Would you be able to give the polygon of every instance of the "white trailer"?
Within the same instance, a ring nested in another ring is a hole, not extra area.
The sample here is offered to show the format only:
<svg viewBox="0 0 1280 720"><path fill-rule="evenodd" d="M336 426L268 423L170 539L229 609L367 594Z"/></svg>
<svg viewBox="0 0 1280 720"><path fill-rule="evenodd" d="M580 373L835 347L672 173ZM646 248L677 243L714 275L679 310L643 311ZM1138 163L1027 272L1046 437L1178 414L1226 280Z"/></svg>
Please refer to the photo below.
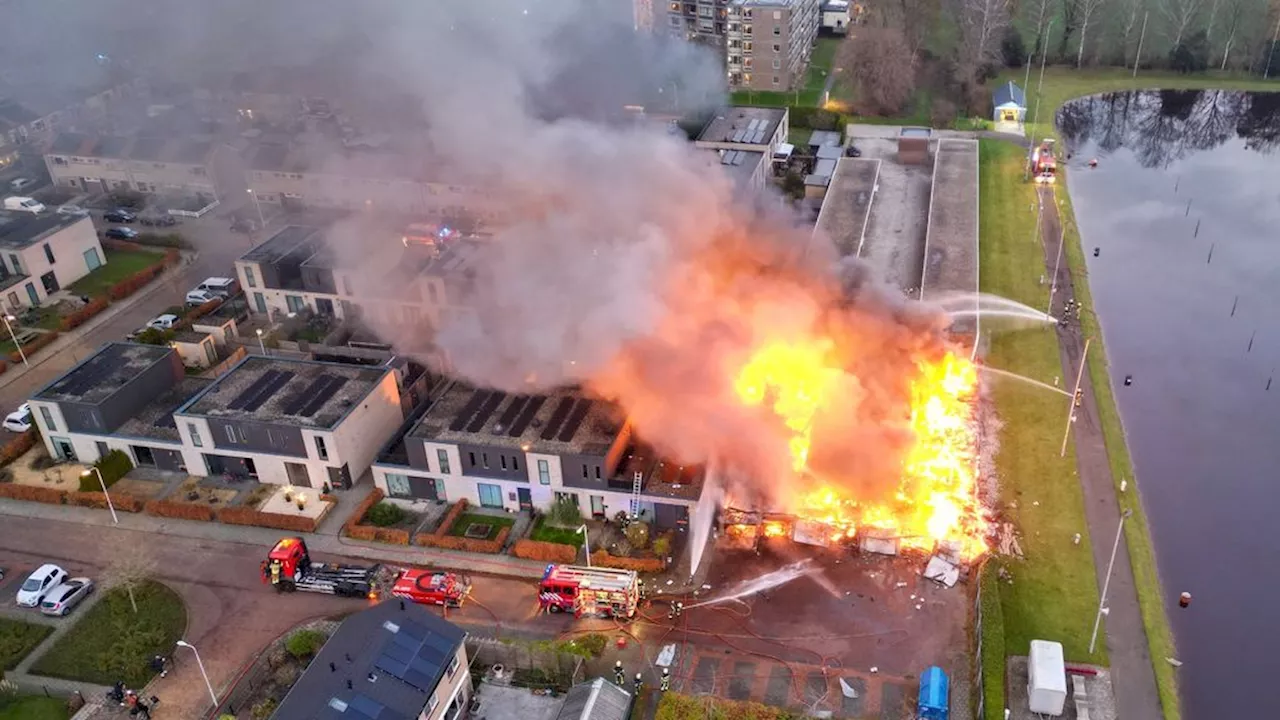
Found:
<svg viewBox="0 0 1280 720"><path fill-rule="evenodd" d="M1066 675L1063 648L1060 643L1042 640L1031 640L1028 662L1028 687L1029 709L1034 713L1056 717L1063 715L1067 692Z"/></svg>

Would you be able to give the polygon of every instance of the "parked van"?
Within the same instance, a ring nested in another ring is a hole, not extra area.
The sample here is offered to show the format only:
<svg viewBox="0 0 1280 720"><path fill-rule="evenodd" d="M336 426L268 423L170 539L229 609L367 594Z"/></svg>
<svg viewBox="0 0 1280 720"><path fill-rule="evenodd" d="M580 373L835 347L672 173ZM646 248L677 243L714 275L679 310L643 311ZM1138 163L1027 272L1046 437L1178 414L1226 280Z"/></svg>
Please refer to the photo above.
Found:
<svg viewBox="0 0 1280 720"><path fill-rule="evenodd" d="M46 209L45 205L30 197L12 196L4 199L4 209L9 210L36 213L42 212Z"/></svg>
<svg viewBox="0 0 1280 720"><path fill-rule="evenodd" d="M237 280L233 278L219 277L211 277L206 279L193 290L204 291L212 295L225 299L237 293L239 289Z"/></svg>

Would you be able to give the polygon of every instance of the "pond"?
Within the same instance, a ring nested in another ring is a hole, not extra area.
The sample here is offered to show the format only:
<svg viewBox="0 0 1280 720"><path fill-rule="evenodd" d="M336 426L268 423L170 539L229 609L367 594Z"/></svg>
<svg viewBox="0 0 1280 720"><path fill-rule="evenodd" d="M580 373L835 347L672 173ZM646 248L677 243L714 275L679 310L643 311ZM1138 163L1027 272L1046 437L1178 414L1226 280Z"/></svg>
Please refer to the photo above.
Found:
<svg viewBox="0 0 1280 720"><path fill-rule="evenodd" d="M1280 595L1280 469L1280 217L1280 93L1253 94L1223 91L1146 91L1099 95L1072 101L1056 118L1070 154L1068 182L1082 236L1097 313L1103 329L1116 394L1152 529L1168 608L1177 638L1182 688L1188 718L1244 717L1271 704L1273 672L1280 664L1276 600ZM1185 590L1194 596L1190 608L1179 609L1175 598ZM1118 381L1131 374L1131 387Z"/></svg>

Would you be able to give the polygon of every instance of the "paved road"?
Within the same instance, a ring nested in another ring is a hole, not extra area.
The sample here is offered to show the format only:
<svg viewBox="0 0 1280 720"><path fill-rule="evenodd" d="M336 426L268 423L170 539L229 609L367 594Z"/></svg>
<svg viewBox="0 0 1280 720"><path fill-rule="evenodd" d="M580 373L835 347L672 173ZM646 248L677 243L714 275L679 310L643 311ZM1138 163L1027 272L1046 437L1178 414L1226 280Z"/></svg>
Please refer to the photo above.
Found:
<svg viewBox="0 0 1280 720"><path fill-rule="evenodd" d="M1158 720L1163 717L1148 640L1142 620L1126 541L1121 538L1108 593L1109 614L1106 620L1106 644L1110 660L1118 717L1127 720ZM1112 547L1120 519L1121 509L1109 463L1094 393L1089 374L1085 372L1082 379L1083 399L1073 427L1079 475L1084 494L1086 515L1100 588L1104 585ZM1055 266L1058 270L1052 312L1065 314L1064 306L1067 300L1074 297L1073 280L1065 259L1058 259L1061 236L1061 225L1053 187L1045 187L1038 194L1043 207L1041 234L1046 259L1047 277L1052 283ZM1079 323L1073 320L1058 330L1060 352L1065 378L1075 378L1082 359L1085 342ZM1134 493L1125 497L1125 504L1139 501Z"/></svg>

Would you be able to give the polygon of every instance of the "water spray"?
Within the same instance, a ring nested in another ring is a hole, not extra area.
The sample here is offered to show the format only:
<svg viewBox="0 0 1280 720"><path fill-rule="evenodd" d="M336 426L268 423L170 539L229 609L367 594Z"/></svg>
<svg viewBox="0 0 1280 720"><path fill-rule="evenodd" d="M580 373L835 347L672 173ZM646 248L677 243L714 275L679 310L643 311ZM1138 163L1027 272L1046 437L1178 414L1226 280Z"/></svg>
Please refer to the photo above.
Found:
<svg viewBox="0 0 1280 720"><path fill-rule="evenodd" d="M783 585L801 577L812 573L816 570L811 560L807 559L783 567L739 584L726 595L684 606L684 610L731 601Z"/></svg>

